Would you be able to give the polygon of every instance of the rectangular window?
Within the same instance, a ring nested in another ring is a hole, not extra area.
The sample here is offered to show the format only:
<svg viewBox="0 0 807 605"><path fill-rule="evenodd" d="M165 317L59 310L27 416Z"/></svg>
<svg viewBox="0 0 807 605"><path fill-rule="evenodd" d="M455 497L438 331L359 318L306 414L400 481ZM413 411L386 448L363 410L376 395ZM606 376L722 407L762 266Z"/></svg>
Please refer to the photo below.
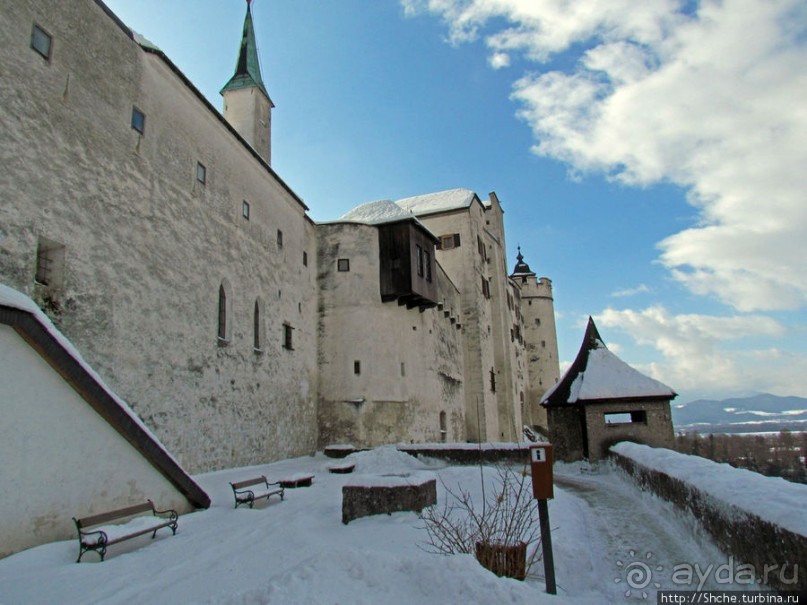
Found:
<svg viewBox="0 0 807 605"><path fill-rule="evenodd" d="M431 282L432 280L431 257L430 253L424 251L424 258L426 278L427 282Z"/></svg>
<svg viewBox="0 0 807 605"><path fill-rule="evenodd" d="M283 246L283 234L282 230L278 229L277 232L277 244L278 248L282 248Z"/></svg>
<svg viewBox="0 0 807 605"><path fill-rule="evenodd" d="M206 184L206 167L199 162L197 162L196 175L196 180L202 184Z"/></svg>
<svg viewBox="0 0 807 605"><path fill-rule="evenodd" d="M627 412L605 413L604 418L606 425L633 424L647 424L647 416L646 411L635 411L633 412Z"/></svg>
<svg viewBox="0 0 807 605"><path fill-rule="evenodd" d="M35 281L40 284L48 286L52 288L60 288L63 283L65 256L65 246L57 242L43 238L39 239L37 251L37 261L35 277Z"/></svg>
<svg viewBox="0 0 807 605"><path fill-rule="evenodd" d="M242 215L244 219L249 220L250 218L250 205L245 199L242 203Z"/></svg>
<svg viewBox="0 0 807 605"><path fill-rule="evenodd" d="M477 236L478 246L478 250L479 254L483 261L487 259L486 252L486 247L479 236Z"/></svg>
<svg viewBox="0 0 807 605"><path fill-rule="evenodd" d="M401 362L400 367L401 376L404 377L406 376L405 366L405 362Z"/></svg>
<svg viewBox="0 0 807 605"><path fill-rule="evenodd" d="M308 266L308 256L306 251L303 251L303 264L304 266Z"/></svg>
<svg viewBox="0 0 807 605"><path fill-rule="evenodd" d="M355 375L360 375L361 373L361 363L358 359L353 362L353 370Z"/></svg>
<svg viewBox="0 0 807 605"><path fill-rule="evenodd" d="M346 272L350 271L350 264L349 259L348 259L342 258L344 259L338 259L337 264L337 268L339 272Z"/></svg>
<svg viewBox="0 0 807 605"><path fill-rule="evenodd" d="M496 379L495 372L493 368L491 368L490 373L490 390L493 392L497 391L496 390Z"/></svg>
<svg viewBox="0 0 807 605"><path fill-rule="evenodd" d="M45 59L50 62L52 46L52 36L39 26L34 23L31 38L31 48L33 49Z"/></svg>
<svg viewBox="0 0 807 605"><path fill-rule="evenodd" d="M489 282L486 278L482 277L481 280L482 286L482 290L483 294L486 299L490 299L491 295L490 294L490 289Z"/></svg>
<svg viewBox="0 0 807 605"><path fill-rule="evenodd" d="M444 235L440 236L439 248L445 250L456 248L460 246L460 234L452 234Z"/></svg>
<svg viewBox="0 0 807 605"><path fill-rule="evenodd" d="M289 350L293 350L293 332L294 328L289 324L283 324L283 348Z"/></svg>
<svg viewBox="0 0 807 605"><path fill-rule="evenodd" d="M131 123L131 127L143 135L145 130L145 114L140 110L137 107L133 106L132 112Z"/></svg>
<svg viewBox="0 0 807 605"><path fill-rule="evenodd" d="M416 258L417 274L422 277L424 274L424 261L423 250L420 245L416 245Z"/></svg>

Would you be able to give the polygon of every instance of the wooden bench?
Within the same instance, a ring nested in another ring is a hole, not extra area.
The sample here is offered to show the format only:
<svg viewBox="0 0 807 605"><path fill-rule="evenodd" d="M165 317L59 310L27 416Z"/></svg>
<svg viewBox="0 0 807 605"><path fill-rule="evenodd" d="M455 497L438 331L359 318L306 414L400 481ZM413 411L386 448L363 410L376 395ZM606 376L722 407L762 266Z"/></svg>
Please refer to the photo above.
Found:
<svg viewBox="0 0 807 605"><path fill-rule="evenodd" d="M168 526L176 535L178 515L176 511L172 509L161 511L155 509L152 500L143 503L78 519L73 518L77 528L80 545L80 550L77 562L81 561L82 555L89 551L96 551L103 562L108 546L148 533L152 533L152 539L156 536L157 530ZM110 524L108 523L132 517L131 521L121 524ZM143 516L148 511L152 516Z"/></svg>
<svg viewBox="0 0 807 605"><path fill-rule="evenodd" d="M278 483L281 487L287 489L305 487L311 487L314 476L313 474L303 473L298 473L288 477L281 478Z"/></svg>
<svg viewBox="0 0 807 605"><path fill-rule="evenodd" d="M333 464L328 466L329 472L335 474L347 474L352 473L355 468L355 463L343 463L341 464Z"/></svg>
<svg viewBox="0 0 807 605"><path fill-rule="evenodd" d="M256 478L233 483L234 482L230 482L234 494L235 502L235 508L242 504L248 504L251 509L253 507L255 500L263 498L269 499L273 495L279 495L282 501L284 497L284 488L277 482L270 484L265 476L261 476Z"/></svg>

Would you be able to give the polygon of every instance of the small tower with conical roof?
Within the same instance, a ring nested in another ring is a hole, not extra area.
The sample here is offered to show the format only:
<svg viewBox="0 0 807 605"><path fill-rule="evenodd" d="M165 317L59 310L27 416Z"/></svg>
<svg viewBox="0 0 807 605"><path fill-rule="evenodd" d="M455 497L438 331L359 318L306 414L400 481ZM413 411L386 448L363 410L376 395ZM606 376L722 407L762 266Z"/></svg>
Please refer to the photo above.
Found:
<svg viewBox="0 0 807 605"><path fill-rule="evenodd" d="M529 378L529 386L524 414L524 423L546 430L547 426L546 410L539 405L543 394L559 380L558 349L551 279L544 277L538 278L525 261L519 245L516 265L510 278L519 285L521 292L521 311L523 320Z"/></svg>
<svg viewBox="0 0 807 605"><path fill-rule="evenodd" d="M255 150L267 164L271 164L271 111L274 106L263 82L261 75L251 10L251 0L247 0L247 8L239 54L234 75L221 90L224 101L224 117Z"/></svg>

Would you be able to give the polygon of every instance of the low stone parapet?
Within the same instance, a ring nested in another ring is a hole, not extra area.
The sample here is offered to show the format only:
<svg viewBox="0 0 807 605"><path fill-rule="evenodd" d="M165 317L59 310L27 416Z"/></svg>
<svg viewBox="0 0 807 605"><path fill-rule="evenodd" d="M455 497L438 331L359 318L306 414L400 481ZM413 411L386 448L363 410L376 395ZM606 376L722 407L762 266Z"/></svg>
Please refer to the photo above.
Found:
<svg viewBox="0 0 807 605"><path fill-rule="evenodd" d="M439 459L454 464L492 464L505 463L528 464L530 443L498 442L491 443L462 443L440 444L435 443L413 444L402 444L397 446L398 450L416 457L427 457Z"/></svg>
<svg viewBox="0 0 807 605"><path fill-rule="evenodd" d="M760 581L779 591L807 591L807 521L805 515L807 500L807 486L797 484L720 464L695 456L689 456L668 450L629 443L620 443L611 448L611 457L639 486L670 502L678 508L694 517L711 536L723 552L755 570L756 581Z"/></svg>

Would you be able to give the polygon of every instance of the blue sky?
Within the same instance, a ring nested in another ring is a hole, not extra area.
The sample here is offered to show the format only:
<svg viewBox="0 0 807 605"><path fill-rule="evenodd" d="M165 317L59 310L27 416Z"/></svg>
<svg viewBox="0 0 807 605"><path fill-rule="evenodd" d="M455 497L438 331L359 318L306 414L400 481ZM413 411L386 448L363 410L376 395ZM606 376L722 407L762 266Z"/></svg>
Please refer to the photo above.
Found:
<svg viewBox="0 0 807 605"><path fill-rule="evenodd" d="M631 364L676 389L684 400L759 392L807 396L807 169L807 8L798 0L725 0L721 2L595 0L253 0L253 11L264 79L274 102L272 166L309 205L314 220L333 220L361 202L466 187L485 197L494 190L504 204L510 266L519 244L532 270L553 280L561 361L570 362L579 348L587 316L592 314L609 347ZM233 73L246 4L243 0L106 0L109 7L128 25L157 44L217 107L222 106L218 91Z"/></svg>

